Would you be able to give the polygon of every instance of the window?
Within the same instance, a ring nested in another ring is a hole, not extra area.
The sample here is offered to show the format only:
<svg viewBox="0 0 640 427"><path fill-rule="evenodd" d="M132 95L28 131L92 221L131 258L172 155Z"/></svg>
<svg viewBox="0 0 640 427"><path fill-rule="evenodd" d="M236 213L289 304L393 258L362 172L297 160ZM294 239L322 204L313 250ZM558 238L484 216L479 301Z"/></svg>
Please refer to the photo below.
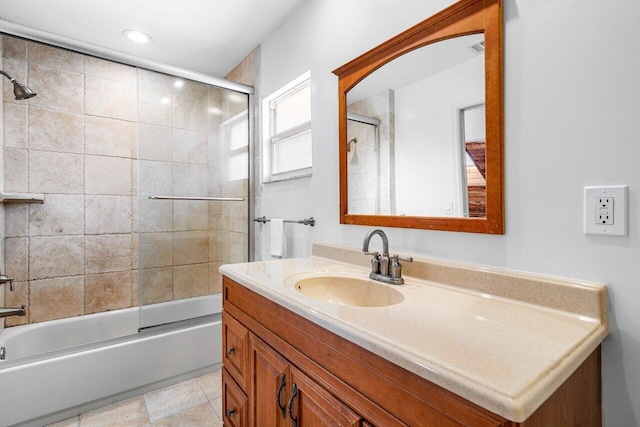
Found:
<svg viewBox="0 0 640 427"><path fill-rule="evenodd" d="M307 72L268 97L263 102L263 133L264 137L263 150L263 182L271 182L288 179L305 177L311 175L312 159L311 116L311 98L310 73Z"/></svg>
<svg viewBox="0 0 640 427"><path fill-rule="evenodd" d="M229 156L228 181L244 179L248 179L248 149L249 133L248 110L246 110L229 119L221 124L222 131L228 150Z"/></svg>

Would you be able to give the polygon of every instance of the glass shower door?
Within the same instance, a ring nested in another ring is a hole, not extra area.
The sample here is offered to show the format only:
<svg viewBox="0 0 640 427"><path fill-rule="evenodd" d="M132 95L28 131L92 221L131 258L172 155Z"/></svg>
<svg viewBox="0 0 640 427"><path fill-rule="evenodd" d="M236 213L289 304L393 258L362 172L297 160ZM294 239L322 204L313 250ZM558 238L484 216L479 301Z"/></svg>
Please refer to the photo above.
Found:
<svg viewBox="0 0 640 427"><path fill-rule="evenodd" d="M140 327L144 328L219 312L219 299L210 297L221 292L222 285L218 267L224 263L248 261L249 140L248 95L237 92L141 69L138 74L138 230Z"/></svg>

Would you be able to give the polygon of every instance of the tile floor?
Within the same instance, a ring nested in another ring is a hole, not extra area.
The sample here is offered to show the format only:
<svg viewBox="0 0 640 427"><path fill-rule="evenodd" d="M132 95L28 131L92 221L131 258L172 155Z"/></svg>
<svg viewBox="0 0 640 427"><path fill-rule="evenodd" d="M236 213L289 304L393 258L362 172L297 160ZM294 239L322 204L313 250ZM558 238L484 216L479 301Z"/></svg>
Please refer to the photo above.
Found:
<svg viewBox="0 0 640 427"><path fill-rule="evenodd" d="M95 427L102 426L133 427L222 427L221 414L221 394L222 390L221 381L221 370L154 391L53 424L46 427Z"/></svg>

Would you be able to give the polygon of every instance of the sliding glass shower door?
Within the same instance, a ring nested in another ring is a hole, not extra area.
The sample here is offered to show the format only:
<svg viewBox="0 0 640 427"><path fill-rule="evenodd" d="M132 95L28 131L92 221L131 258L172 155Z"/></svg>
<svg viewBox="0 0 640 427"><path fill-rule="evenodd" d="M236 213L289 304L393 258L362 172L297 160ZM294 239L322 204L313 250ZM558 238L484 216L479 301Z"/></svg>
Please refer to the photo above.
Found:
<svg viewBox="0 0 640 427"><path fill-rule="evenodd" d="M221 292L222 284L218 268L222 263L244 262L248 260L249 146L249 98L246 94L145 70L138 70L138 108L139 112L137 165L138 187L138 231L140 324L143 328L209 314L215 311L214 300L208 296Z"/></svg>

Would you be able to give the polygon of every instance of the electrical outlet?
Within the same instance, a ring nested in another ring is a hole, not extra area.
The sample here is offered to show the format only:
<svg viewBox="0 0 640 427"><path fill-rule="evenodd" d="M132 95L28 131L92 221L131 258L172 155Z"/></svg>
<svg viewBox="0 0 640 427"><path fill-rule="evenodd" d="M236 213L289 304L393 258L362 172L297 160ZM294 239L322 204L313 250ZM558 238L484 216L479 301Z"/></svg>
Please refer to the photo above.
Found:
<svg viewBox="0 0 640 427"><path fill-rule="evenodd" d="M610 225L614 224L614 197L599 197L596 201L597 205L596 209L595 224L603 224Z"/></svg>
<svg viewBox="0 0 640 427"><path fill-rule="evenodd" d="M584 187L584 234L595 234L619 236L627 236L627 186L613 186L609 187Z"/></svg>
<svg viewBox="0 0 640 427"><path fill-rule="evenodd" d="M445 205L445 215L452 215L453 213L453 201L447 201Z"/></svg>

